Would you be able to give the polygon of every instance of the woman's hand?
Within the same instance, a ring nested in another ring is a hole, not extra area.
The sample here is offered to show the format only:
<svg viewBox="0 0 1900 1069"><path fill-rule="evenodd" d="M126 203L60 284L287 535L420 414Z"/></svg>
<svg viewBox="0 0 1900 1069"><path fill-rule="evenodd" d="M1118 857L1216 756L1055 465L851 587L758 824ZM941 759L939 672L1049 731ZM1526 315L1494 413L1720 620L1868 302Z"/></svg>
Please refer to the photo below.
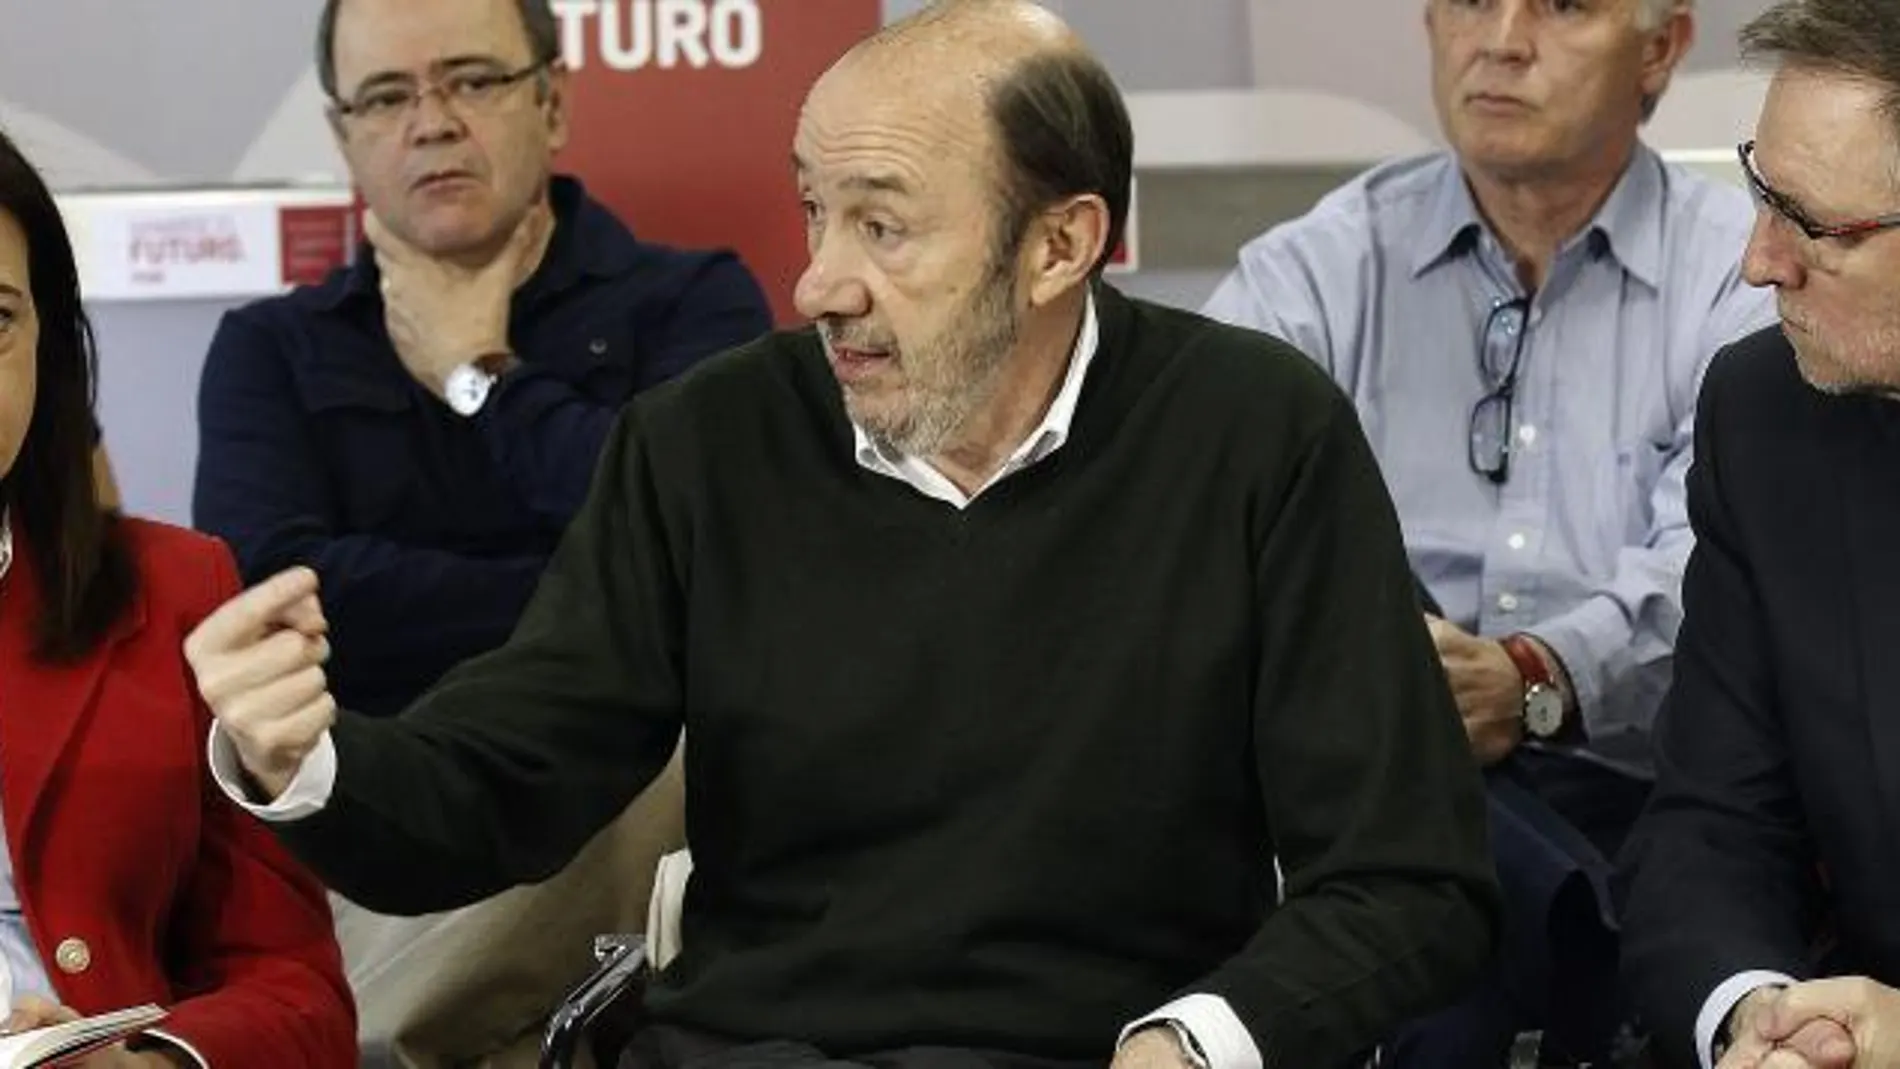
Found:
<svg viewBox="0 0 1900 1069"><path fill-rule="evenodd" d="M77 1064L77 1069L197 1069L195 1061L183 1051L168 1044L132 1051L119 1043L88 1056ZM0 1022L0 1032L11 1034L78 1020L82 1016L72 1009L37 996L28 995L16 1000L4 1022Z"/></svg>
<svg viewBox="0 0 1900 1069"><path fill-rule="evenodd" d="M38 996L24 995L15 1001L4 1021L0 1023L0 1032L11 1034L73 1021L82 1016L75 1011Z"/></svg>

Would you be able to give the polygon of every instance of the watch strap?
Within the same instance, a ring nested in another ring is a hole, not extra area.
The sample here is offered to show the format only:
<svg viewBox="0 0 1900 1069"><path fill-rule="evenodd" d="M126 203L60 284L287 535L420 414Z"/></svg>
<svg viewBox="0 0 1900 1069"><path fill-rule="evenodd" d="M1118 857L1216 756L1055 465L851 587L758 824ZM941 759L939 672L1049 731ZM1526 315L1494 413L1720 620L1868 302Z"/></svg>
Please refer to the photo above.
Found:
<svg viewBox="0 0 1900 1069"><path fill-rule="evenodd" d="M1555 688L1556 683L1549 666L1531 638L1521 633L1507 635L1499 642L1523 678L1525 689L1538 685Z"/></svg>
<svg viewBox="0 0 1900 1069"><path fill-rule="evenodd" d="M469 362L485 373L498 379L520 365L520 360L511 352L504 350L481 354Z"/></svg>

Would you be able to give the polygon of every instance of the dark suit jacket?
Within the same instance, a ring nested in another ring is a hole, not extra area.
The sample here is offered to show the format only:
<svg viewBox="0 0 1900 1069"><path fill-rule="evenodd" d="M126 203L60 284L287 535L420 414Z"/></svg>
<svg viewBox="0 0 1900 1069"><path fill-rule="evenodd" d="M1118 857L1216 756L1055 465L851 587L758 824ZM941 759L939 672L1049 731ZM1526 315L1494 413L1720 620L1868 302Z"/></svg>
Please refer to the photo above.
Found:
<svg viewBox="0 0 1900 1069"><path fill-rule="evenodd" d="M239 589L235 567L225 547L202 535L149 523L124 521L143 586L131 609L94 653L75 665L51 666L31 659L31 627L41 597L28 545L16 529L16 559L5 579L0 625L0 801L17 889L35 946L62 1003L89 1014L152 1001L172 1014L158 1029L189 1044L215 1069L350 1069L356 1065L354 1016L322 889L259 825L226 800L209 779L204 741L211 721L197 694L182 652L183 639L210 610Z"/></svg>
<svg viewBox="0 0 1900 1069"><path fill-rule="evenodd" d="M1685 620L1676 646L1675 681L1656 730L1658 786L1622 860L1627 897L1623 968L1664 1052L1687 1059L1697 1013L1714 987L1741 970L1770 969L1807 977L1825 931L1838 934L1838 967L1900 983L1900 696L1900 402L1863 396L1828 396L1804 384L1779 327L1737 342L1714 361L1703 387L1687 502L1698 542L1685 576Z"/></svg>

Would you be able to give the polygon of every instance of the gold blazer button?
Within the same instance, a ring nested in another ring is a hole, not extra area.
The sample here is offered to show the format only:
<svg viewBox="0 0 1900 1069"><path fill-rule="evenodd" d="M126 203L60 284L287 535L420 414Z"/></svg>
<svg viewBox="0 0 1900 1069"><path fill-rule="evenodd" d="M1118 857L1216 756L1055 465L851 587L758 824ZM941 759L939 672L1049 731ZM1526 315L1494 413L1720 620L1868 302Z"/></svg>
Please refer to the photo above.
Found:
<svg viewBox="0 0 1900 1069"><path fill-rule="evenodd" d="M91 963L91 952L87 943L81 939L68 937L58 944L55 951L55 961L59 969L68 974L79 974L87 970Z"/></svg>

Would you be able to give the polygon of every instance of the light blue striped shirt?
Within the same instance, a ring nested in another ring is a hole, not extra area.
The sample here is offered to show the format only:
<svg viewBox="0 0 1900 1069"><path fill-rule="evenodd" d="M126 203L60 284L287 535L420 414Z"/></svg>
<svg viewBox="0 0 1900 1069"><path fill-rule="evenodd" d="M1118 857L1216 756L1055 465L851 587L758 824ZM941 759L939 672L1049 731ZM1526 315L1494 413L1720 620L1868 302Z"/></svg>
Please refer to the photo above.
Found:
<svg viewBox="0 0 1900 1069"><path fill-rule="evenodd" d="M24 918L15 883L12 854L3 825L0 825L0 971L0 1017L23 995L33 994L57 1003L50 979L40 958ZM0 513L0 579L4 579L12 564L13 550L9 517Z"/></svg>
<svg viewBox="0 0 1900 1069"><path fill-rule="evenodd" d="M8 1008L22 996L32 994L58 1004L50 979L38 954L18 901L11 858L4 835L4 830L0 828L0 967L5 973L0 978ZM4 1015L5 1007L0 1007L0 1015Z"/></svg>
<svg viewBox="0 0 1900 1069"><path fill-rule="evenodd" d="M1311 212L1250 242L1205 308L1207 315L1284 337L1321 363L1353 399L1397 504L1412 565L1454 624L1487 637L1525 631L1547 642L1571 675L1594 754L1637 772L1649 769L1648 730L1669 680L1673 643L1681 618L1680 583L1692 542L1682 485L1691 457L1693 407L1702 374L1717 348L1775 320L1773 294L1742 283L1738 265L1754 215L1747 194L1668 163L1640 145L1624 175L1591 223L1561 247L1530 307L1516 389L1509 478L1501 487L1471 470L1467 448L1470 414L1487 389L1479 365L1480 334L1494 302L1524 296L1509 258L1479 214L1454 157L1444 153L1381 165L1325 197Z"/></svg>

